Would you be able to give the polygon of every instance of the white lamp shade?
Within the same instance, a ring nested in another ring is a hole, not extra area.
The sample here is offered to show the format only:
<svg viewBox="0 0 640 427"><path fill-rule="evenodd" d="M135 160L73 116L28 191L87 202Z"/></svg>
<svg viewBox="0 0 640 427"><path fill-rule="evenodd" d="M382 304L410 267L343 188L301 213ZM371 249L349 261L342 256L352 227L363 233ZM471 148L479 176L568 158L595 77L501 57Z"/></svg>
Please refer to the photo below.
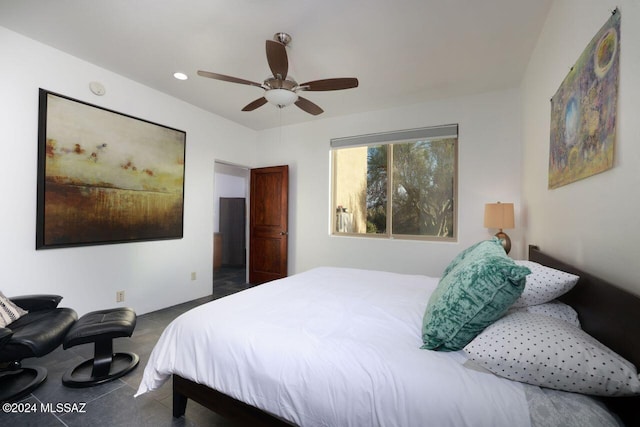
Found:
<svg viewBox="0 0 640 427"><path fill-rule="evenodd" d="M513 203L491 203L485 205L484 223L484 227L488 228L503 229L510 229L514 228L514 207Z"/></svg>
<svg viewBox="0 0 640 427"><path fill-rule="evenodd" d="M271 103L276 105L280 107L284 107L292 104L298 99L298 95L294 92L290 90L284 89L271 89L266 91L264 97Z"/></svg>

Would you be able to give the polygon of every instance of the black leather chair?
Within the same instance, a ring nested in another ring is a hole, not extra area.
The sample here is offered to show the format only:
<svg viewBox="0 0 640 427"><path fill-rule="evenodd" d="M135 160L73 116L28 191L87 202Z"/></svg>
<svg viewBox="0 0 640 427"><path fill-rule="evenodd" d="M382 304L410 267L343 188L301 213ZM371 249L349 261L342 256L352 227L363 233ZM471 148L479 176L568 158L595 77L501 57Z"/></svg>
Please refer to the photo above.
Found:
<svg viewBox="0 0 640 427"><path fill-rule="evenodd" d="M22 367L22 359L44 356L58 347L77 318L76 312L69 308L57 308L63 297L55 295L30 295L10 298L16 305L29 312L3 328L0 327L0 402L15 401L28 394L46 380L47 370L43 367Z"/></svg>

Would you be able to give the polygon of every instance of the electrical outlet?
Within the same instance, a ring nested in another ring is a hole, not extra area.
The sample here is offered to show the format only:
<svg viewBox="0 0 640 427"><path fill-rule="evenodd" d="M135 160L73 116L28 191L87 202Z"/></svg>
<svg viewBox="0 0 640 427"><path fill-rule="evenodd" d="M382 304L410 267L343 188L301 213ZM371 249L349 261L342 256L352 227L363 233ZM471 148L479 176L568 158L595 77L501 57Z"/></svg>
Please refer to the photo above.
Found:
<svg viewBox="0 0 640 427"><path fill-rule="evenodd" d="M196 272L191 272L191 279L192 281L196 280Z"/></svg>
<svg viewBox="0 0 640 427"><path fill-rule="evenodd" d="M125 298L125 291L123 290L116 292L116 302L124 302Z"/></svg>

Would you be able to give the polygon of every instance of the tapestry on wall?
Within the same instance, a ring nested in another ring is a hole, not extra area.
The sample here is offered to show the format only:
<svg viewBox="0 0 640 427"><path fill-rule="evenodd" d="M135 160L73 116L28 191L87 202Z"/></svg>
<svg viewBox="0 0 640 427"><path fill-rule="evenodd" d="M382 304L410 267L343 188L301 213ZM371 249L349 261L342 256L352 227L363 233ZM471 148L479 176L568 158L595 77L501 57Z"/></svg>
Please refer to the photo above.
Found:
<svg viewBox="0 0 640 427"><path fill-rule="evenodd" d="M134 241L183 238L185 132L112 111L40 89L36 249L130 242Z"/></svg>
<svg viewBox="0 0 640 427"><path fill-rule="evenodd" d="M557 188L607 170L613 166L620 50L620 10L615 10L610 18L589 43L551 100L551 118L548 184L549 189Z"/></svg>

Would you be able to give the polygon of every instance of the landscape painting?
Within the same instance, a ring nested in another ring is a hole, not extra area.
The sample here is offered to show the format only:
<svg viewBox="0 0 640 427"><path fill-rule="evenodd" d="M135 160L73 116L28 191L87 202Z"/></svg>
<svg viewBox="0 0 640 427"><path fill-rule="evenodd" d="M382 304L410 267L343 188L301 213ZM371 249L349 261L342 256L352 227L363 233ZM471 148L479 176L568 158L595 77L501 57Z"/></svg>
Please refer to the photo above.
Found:
<svg viewBox="0 0 640 427"><path fill-rule="evenodd" d="M554 189L607 170L613 167L619 70L620 42L620 10L615 10L611 17L589 43L551 100L551 121L548 187Z"/></svg>
<svg viewBox="0 0 640 427"><path fill-rule="evenodd" d="M145 240L175 239L183 237L184 174L186 133L181 131L112 111L40 89L39 97L38 179L36 249L129 242Z"/></svg>

